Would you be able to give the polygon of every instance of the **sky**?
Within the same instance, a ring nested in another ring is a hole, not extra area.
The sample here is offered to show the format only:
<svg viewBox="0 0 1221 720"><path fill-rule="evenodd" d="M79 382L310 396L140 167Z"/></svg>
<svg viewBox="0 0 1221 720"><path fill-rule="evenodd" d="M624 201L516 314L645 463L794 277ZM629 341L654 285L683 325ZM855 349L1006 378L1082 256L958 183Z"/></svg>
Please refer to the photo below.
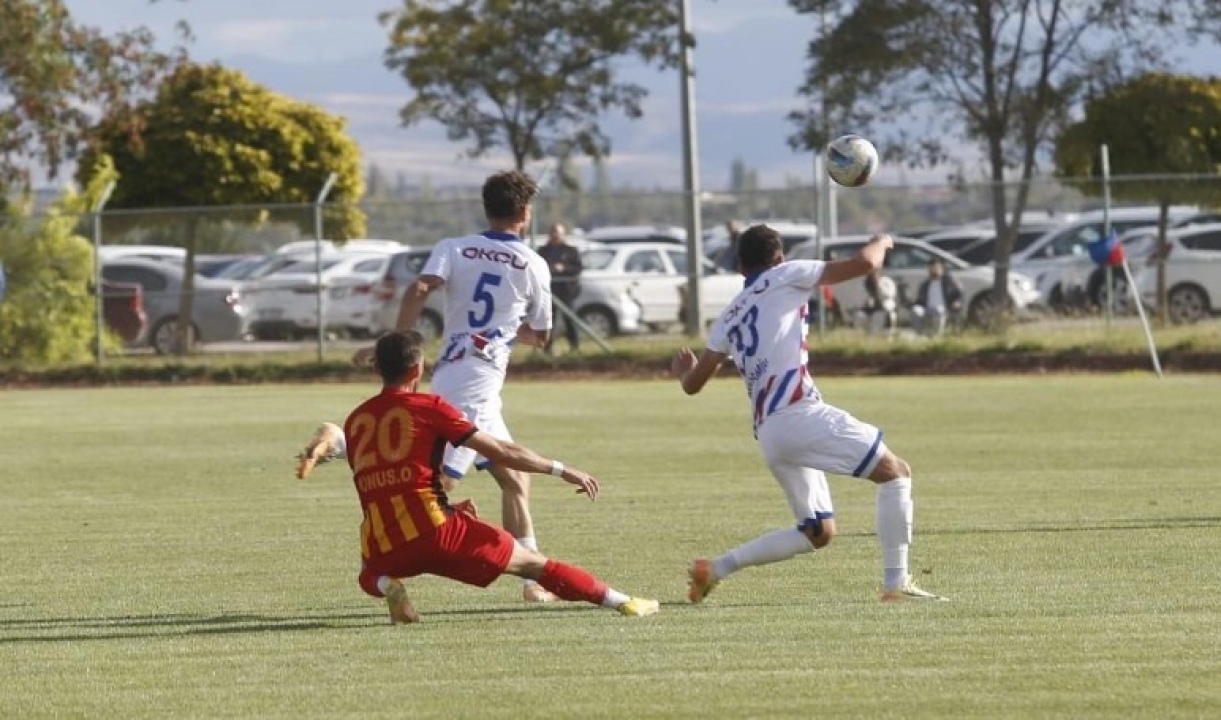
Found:
<svg viewBox="0 0 1221 720"><path fill-rule="evenodd" d="M188 49L194 59L232 65L275 90L314 103L345 117L367 161L417 182L426 176L437 185L477 183L487 172L512 164L506 152L477 161L466 158L462 147L447 140L441 127L428 123L402 128L396 113L410 96L406 83L381 65L387 31L377 23L377 13L396 7L394 0L160 0L65 0L77 19L112 31L146 25L170 45L176 21L186 20L195 36ZM690 0L697 43L695 56L700 173L705 186L720 188L727 184L730 163L739 157L758 170L764 185L779 186L789 177L809 181L813 176L813 157L792 151L786 142L794 127L784 117L802 104L795 93L803 78L805 49L816 28L810 18L793 13L785 0ZM641 120L608 117L603 123L613 141L609 169L614 181L646 186L680 187L682 165L678 75L633 67L625 73L651 90ZM1188 50L1181 65L1191 72L1221 74L1221 46ZM878 180L894 179L897 170L884 167Z"/></svg>

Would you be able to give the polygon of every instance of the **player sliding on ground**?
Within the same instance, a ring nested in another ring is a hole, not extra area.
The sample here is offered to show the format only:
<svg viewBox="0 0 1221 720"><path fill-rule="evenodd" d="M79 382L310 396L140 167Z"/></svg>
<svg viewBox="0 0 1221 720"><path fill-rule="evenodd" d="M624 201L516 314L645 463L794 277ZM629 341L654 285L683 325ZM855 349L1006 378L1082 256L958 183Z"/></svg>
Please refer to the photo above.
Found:
<svg viewBox="0 0 1221 720"><path fill-rule="evenodd" d="M382 391L357 407L343 425L349 463L364 515L361 528L362 566L358 583L367 594L387 599L392 624L419 621L401 579L429 573L484 588L504 573L534 580L563 600L582 601L610 608L626 616L650 616L658 611L658 601L623 595L582 569L550 559L514 541L509 533L450 507L440 482L438 464L446 445L469 448L503 467L536 473L548 472L575 486L578 492L595 500L599 488L597 480L585 472L542 457L531 450L480 431L462 413L439 396L416 391L424 370L421 335L413 331L400 331L381 336L375 347L374 365L383 382Z"/></svg>
<svg viewBox="0 0 1221 720"><path fill-rule="evenodd" d="M881 265L894 240L886 235L875 236L853 258L837 261L785 261L779 234L762 224L747 229L739 238L738 266L746 278L744 289L721 314L710 331L707 346L698 359L690 349L680 350L671 367L686 394L698 394L727 357L731 357L745 380L752 407L755 436L771 472L781 486L799 525L772 531L712 559L696 559L690 568L689 601L700 603L721 580L743 568L776 562L828 546L837 531L826 472L870 479L876 484L876 528L883 554L883 601L946 599L917 588L907 568L913 517L911 466L883 444L882 431L823 401L808 372L807 309L810 298L821 285L833 285L865 275Z"/></svg>
<svg viewBox="0 0 1221 720"><path fill-rule="evenodd" d="M481 198L489 229L477 234L443 240L436 245L418 279L408 287L401 301L396 328L403 331L415 327L429 294L440 291L445 298L443 350L434 367L431 390L462 411L486 432L503 440L512 440L503 415L502 392L513 344L545 346L552 326L550 276L546 262L520 239L531 223L533 199L539 188L525 173L513 171L490 175L483 185ZM488 470L502 490L502 524L525 548L539 550L529 503L530 475L477 457L469 448L448 448L441 468L449 485L463 478L473 466ZM343 452L338 426L323 423L299 457L298 477L306 477L315 465ZM556 598L531 580L523 581L523 598L528 602L548 602ZM353 359L362 366L372 357L372 348L362 348Z"/></svg>

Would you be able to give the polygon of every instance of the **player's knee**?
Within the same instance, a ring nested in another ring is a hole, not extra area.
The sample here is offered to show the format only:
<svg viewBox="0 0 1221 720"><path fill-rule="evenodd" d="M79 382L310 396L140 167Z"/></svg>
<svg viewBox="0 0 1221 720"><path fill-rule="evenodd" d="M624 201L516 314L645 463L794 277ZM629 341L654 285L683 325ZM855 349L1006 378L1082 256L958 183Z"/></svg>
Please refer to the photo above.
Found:
<svg viewBox="0 0 1221 720"><path fill-rule="evenodd" d="M835 524L833 519L825 518L809 518L802 522L799 528L816 550L828 546L835 535Z"/></svg>
<svg viewBox="0 0 1221 720"><path fill-rule="evenodd" d="M383 593L379 589L377 584L378 576L372 573L363 570L358 576L358 584L365 593L373 597L378 598L383 597Z"/></svg>
<svg viewBox="0 0 1221 720"><path fill-rule="evenodd" d="M869 479L879 483L888 481L903 477L911 478L912 468L904 459L887 450L870 475Z"/></svg>

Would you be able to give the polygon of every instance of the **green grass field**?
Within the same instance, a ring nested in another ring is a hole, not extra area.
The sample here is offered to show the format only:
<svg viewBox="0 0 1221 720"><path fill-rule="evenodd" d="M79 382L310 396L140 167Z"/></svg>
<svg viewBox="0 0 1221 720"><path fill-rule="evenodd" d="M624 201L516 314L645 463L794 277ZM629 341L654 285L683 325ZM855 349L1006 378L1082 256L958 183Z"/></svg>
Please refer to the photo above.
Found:
<svg viewBox="0 0 1221 720"><path fill-rule="evenodd" d="M880 557L872 532L873 489L859 480L832 479L841 535L828 550L733 576L699 608L684 604L686 563L791 522L781 494L762 466L749 431L747 403L738 381L720 380L696 399L663 382L512 383L506 395L509 419L520 441L600 475L605 493L591 505L548 476L537 478L534 511L543 550L591 569L622 590L661 598L661 615L633 620L583 605L526 606L510 578L482 591L427 577L410 583L423 624L390 628L382 607L357 588L359 507L343 467L325 466L306 484L291 477L292 456L319 419L337 419L373 389L359 385L147 388L4 392L0 397L4 467L0 477L0 717L401 717L405 718L926 717L1204 718L1221 716L1221 487L1215 459L1221 378L1127 376L826 380L827 399L885 427L890 444L916 466L916 570L924 587L953 597L946 605L879 605ZM466 484L486 515L498 518L498 495L491 480L479 475Z"/></svg>

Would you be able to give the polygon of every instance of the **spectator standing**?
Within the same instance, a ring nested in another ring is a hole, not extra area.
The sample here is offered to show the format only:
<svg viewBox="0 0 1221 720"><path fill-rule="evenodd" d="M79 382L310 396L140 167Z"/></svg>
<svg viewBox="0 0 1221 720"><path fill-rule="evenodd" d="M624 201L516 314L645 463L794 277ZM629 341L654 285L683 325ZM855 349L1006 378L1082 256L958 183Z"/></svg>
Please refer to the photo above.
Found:
<svg viewBox="0 0 1221 720"><path fill-rule="evenodd" d="M912 309L916 322L916 331L933 336L940 336L944 331L947 318L958 315L962 309L962 291L958 284L946 270L942 261L935 258L928 266L929 275L919 286L915 303Z"/></svg>
<svg viewBox="0 0 1221 720"><path fill-rule="evenodd" d="M571 309L573 304L580 293L580 276L583 268L579 250L568 243L564 225L557 223L550 227L547 243L538 249L538 253L547 262L551 275L551 288L553 301L552 316L557 320L562 314L566 338L571 351L579 350L580 339L578 327L564 313L557 312L554 303L558 299ZM553 350L554 333L543 348L549 353Z"/></svg>

